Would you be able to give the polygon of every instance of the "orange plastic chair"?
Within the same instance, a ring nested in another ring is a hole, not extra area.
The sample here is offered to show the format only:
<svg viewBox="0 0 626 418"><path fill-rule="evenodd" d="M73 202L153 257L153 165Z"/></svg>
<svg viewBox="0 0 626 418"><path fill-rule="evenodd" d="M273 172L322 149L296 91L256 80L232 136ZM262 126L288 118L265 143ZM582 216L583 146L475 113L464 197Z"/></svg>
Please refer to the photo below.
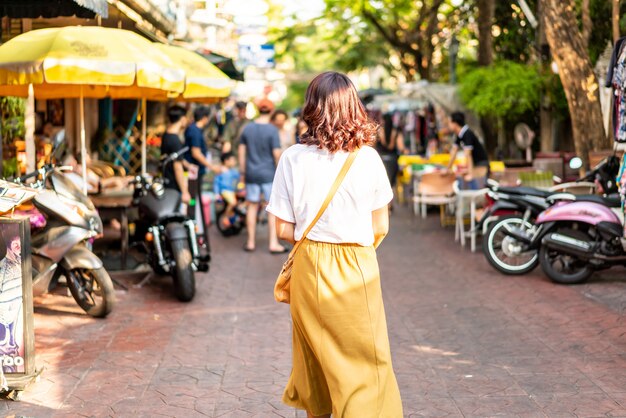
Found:
<svg viewBox="0 0 626 418"><path fill-rule="evenodd" d="M446 225L445 210L445 206L455 203L455 194L453 189L453 185L456 180L456 176L452 173L444 174L440 172L431 172L422 175L413 197L414 211L416 215L421 214L422 218L426 218L426 211L428 205L440 206L440 215L442 227Z"/></svg>

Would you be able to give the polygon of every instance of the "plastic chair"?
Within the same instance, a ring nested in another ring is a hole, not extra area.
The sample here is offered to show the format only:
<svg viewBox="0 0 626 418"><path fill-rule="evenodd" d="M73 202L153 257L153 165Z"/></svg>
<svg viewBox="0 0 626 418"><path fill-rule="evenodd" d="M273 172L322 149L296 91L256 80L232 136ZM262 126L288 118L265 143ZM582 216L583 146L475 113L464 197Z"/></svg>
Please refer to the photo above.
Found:
<svg viewBox="0 0 626 418"><path fill-rule="evenodd" d="M554 192L563 192L570 193L576 195L595 194L596 190L596 184L589 182L571 182L567 183L563 183L549 188L549 191Z"/></svg>
<svg viewBox="0 0 626 418"><path fill-rule="evenodd" d="M429 163L433 164L437 164L446 166L449 164L450 160L450 155L446 153L446 154L432 154L428 160Z"/></svg>
<svg viewBox="0 0 626 418"><path fill-rule="evenodd" d="M506 169L505 165L503 161L492 161L488 164L490 164L490 172L495 173L504 173Z"/></svg>
<svg viewBox="0 0 626 418"><path fill-rule="evenodd" d="M455 213L456 217L455 230L455 241L460 241L461 245L465 248L465 240L468 235L470 238L470 248L473 253L476 249L476 244L477 232L476 228L477 206L484 202L485 195L489 189L485 188L476 190L461 190L459 187L459 182L455 181L453 185L453 190L456 196L456 208ZM465 231L465 218L466 210L469 205L470 228L469 231Z"/></svg>
<svg viewBox="0 0 626 418"><path fill-rule="evenodd" d="M415 192L413 198L414 208L414 212L417 216L421 213L422 218L426 218L427 205L431 205L440 206L440 219L442 226L446 226L444 209L446 205L454 204L456 200L454 194L453 185L456 180L456 176L452 173L446 174L439 172L431 172L423 174L414 188Z"/></svg>

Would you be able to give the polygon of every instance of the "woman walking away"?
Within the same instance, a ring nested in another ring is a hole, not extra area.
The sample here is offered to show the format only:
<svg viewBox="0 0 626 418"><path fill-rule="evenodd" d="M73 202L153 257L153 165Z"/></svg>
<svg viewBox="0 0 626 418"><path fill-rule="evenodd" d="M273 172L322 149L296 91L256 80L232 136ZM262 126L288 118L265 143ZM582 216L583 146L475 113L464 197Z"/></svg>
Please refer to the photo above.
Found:
<svg viewBox="0 0 626 418"><path fill-rule="evenodd" d="M278 218L276 228L280 238L293 242L303 240L295 254L290 286L291 313L293 322L293 369L282 400L290 406L306 410L311 417L360 418L401 418L403 414L400 396L392 365L375 248L380 244L388 231L388 205L393 195L381 158L372 146L376 139L376 125L369 120L352 83L345 75L334 72L326 72L317 76L308 87L302 116L308 128L301 141L284 152L277 167L268 210ZM342 182L321 217L314 222L335 181ZM342 181L339 173L348 169Z"/></svg>

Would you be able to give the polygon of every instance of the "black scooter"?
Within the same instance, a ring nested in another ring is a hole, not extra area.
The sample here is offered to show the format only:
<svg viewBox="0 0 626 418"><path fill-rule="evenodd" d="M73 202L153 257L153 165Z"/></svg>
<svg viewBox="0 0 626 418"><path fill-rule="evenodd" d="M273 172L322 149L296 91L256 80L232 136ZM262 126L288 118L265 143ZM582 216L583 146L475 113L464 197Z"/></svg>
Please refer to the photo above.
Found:
<svg viewBox="0 0 626 418"><path fill-rule="evenodd" d="M173 276L175 296L182 301L191 301L195 294L195 271L208 272L210 258L209 254L200 256L195 223L180 211L181 201L181 194L176 190L165 188L161 177L155 178L151 181L143 176L137 176L133 182L135 188L133 198L133 204L137 206L139 213L139 219L136 225L135 242L145 249L147 256L147 261L157 274ZM178 152L165 157L161 162L161 172L189 148L185 147Z"/></svg>

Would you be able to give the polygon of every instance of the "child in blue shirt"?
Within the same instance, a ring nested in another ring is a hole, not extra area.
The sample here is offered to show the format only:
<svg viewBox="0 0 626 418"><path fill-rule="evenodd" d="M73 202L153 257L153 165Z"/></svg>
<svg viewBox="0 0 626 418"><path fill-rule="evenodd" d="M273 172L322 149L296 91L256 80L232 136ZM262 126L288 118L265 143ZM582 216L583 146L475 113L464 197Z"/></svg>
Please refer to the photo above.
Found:
<svg viewBox="0 0 626 418"><path fill-rule="evenodd" d="M214 181L214 192L221 195L227 206L224 219L224 222L228 222L235 214L234 210L237 204L236 192L240 176L239 172L236 167L237 165L237 160L235 156L232 152L226 152L221 155L221 161L224 168L221 174L215 176Z"/></svg>

